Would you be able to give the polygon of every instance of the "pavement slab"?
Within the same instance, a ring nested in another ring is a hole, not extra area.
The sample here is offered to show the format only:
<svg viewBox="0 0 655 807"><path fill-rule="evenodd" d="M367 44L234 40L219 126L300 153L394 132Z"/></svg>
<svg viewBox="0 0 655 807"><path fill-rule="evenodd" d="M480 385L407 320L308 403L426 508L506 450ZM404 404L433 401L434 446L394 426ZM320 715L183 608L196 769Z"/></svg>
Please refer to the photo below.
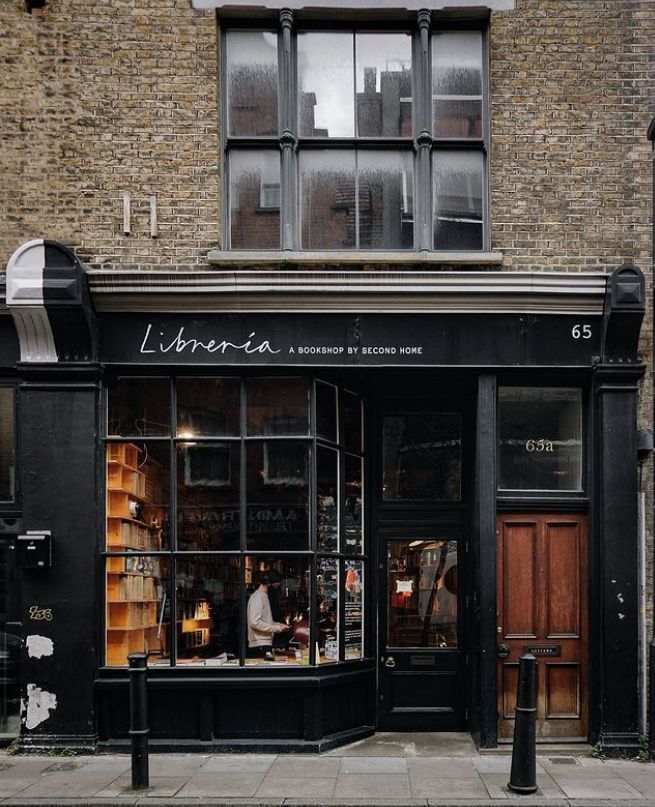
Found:
<svg viewBox="0 0 655 807"><path fill-rule="evenodd" d="M407 774L407 764L405 759L401 757L342 757L341 762L340 774Z"/></svg>
<svg viewBox="0 0 655 807"><path fill-rule="evenodd" d="M484 784L480 778L476 777L475 779L457 779L451 778L417 779L410 782L412 796L428 798L446 798L451 799L456 798L479 799L488 800L488 794Z"/></svg>
<svg viewBox="0 0 655 807"><path fill-rule="evenodd" d="M250 798L254 796L264 777L265 773L248 773L238 772L216 773L206 773L202 772L194 775L188 781L176 794L181 797L246 797Z"/></svg>
<svg viewBox="0 0 655 807"><path fill-rule="evenodd" d="M353 798L366 798L374 800L386 798L411 797L408 775L399 774L367 773L341 773L338 777L334 793L335 797L348 799Z"/></svg>
<svg viewBox="0 0 655 807"><path fill-rule="evenodd" d="M422 778L433 779L453 779L478 778L478 770L470 759L439 757L432 758L426 757L419 758L408 758L406 762L410 779L418 779Z"/></svg>
<svg viewBox="0 0 655 807"><path fill-rule="evenodd" d="M323 777L299 778L290 783L288 777L281 778L271 775L267 775L256 792L255 797L287 797L291 795L294 798L312 798L320 800L333 797L336 783L336 777Z"/></svg>

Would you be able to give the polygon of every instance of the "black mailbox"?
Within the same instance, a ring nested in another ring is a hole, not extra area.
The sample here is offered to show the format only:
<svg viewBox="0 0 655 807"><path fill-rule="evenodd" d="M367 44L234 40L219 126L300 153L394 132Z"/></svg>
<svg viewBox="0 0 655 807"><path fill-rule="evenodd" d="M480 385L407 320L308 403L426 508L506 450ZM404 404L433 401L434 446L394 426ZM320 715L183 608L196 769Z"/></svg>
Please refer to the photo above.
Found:
<svg viewBox="0 0 655 807"><path fill-rule="evenodd" d="M27 533L18 536L18 556L20 566L25 569L39 569L50 568L52 565L52 544L50 531L28 531Z"/></svg>

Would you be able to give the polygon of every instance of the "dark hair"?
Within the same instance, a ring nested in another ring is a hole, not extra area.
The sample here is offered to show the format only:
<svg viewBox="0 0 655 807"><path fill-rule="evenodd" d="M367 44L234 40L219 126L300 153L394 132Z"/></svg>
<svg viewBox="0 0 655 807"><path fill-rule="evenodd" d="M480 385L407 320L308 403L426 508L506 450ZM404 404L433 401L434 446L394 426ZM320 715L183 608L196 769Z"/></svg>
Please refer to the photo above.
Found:
<svg viewBox="0 0 655 807"><path fill-rule="evenodd" d="M274 569L270 569L265 571L260 574L260 584L267 585L274 584L280 582L281 578L278 572Z"/></svg>

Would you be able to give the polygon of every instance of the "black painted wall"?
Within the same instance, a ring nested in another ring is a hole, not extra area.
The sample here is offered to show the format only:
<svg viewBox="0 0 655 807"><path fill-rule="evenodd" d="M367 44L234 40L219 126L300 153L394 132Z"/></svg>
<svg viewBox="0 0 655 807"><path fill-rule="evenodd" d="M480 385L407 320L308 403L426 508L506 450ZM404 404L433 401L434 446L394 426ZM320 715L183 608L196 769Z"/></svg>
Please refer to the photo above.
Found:
<svg viewBox="0 0 655 807"><path fill-rule="evenodd" d="M93 689L97 628L95 605L97 601L97 533L101 502L97 478L97 429L99 386L97 380L79 371L38 370L31 368L20 390L20 436L24 530L50 529L53 537L53 564L51 569L23 570L23 628L25 637L42 636L52 641L53 653L38 658L24 650L22 684L27 710L27 724L23 726L21 743L26 747L56 744L76 747L91 745L95 736ZM56 697L56 708L43 708L53 704Z"/></svg>

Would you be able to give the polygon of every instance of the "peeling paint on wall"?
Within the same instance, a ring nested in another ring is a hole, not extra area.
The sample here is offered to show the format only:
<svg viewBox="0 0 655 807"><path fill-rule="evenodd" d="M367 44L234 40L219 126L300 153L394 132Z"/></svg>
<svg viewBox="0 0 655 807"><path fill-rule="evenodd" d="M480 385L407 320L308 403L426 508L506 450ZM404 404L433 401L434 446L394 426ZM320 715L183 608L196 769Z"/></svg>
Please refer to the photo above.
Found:
<svg viewBox="0 0 655 807"><path fill-rule="evenodd" d="M45 656L52 656L54 651L54 646L53 642L50 638L38 635L31 635L27 637L26 643L28 655L31 658L41 658Z"/></svg>
<svg viewBox="0 0 655 807"><path fill-rule="evenodd" d="M24 724L27 729L34 729L50 717L50 712L57 708L57 700L56 695L42 689L31 683L27 685L27 707L25 717Z"/></svg>

